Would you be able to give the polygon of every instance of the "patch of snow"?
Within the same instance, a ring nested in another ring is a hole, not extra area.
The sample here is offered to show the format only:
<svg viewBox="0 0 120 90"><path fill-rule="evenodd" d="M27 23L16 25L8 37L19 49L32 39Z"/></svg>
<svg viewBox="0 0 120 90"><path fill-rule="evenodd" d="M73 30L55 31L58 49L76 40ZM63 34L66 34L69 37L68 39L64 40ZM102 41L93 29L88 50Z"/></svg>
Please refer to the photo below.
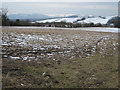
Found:
<svg viewBox="0 0 120 90"><path fill-rule="evenodd" d="M23 60L27 60L29 58L27 57L23 57Z"/></svg>
<svg viewBox="0 0 120 90"><path fill-rule="evenodd" d="M47 73L45 72L41 75L45 75Z"/></svg>
<svg viewBox="0 0 120 90"><path fill-rule="evenodd" d="M7 46L9 44L6 43L4 43L0 45L4 46Z"/></svg>
<svg viewBox="0 0 120 90"><path fill-rule="evenodd" d="M10 58L16 60L16 59L20 59L20 57L16 57L10 56Z"/></svg>
<svg viewBox="0 0 120 90"><path fill-rule="evenodd" d="M118 29L119 28L102 28L98 27L100 28L96 28L92 27L94 28L85 28L82 30L93 31L106 32L114 32L115 33L120 32Z"/></svg>
<svg viewBox="0 0 120 90"><path fill-rule="evenodd" d="M51 54L47 53L48 56L52 56L54 54Z"/></svg>
<svg viewBox="0 0 120 90"><path fill-rule="evenodd" d="M82 24L87 23L92 23L96 24L100 23L103 24L107 24L107 23L109 19L105 19L98 17L94 18L88 18L82 21L78 21L78 23L84 23Z"/></svg>
<svg viewBox="0 0 120 90"><path fill-rule="evenodd" d="M54 22L59 19L46 19L48 20L36 21L36 23L43 23L50 22Z"/></svg>
<svg viewBox="0 0 120 90"><path fill-rule="evenodd" d="M68 22L72 23L78 20L79 19L81 18L63 18L56 21L57 22Z"/></svg>
<svg viewBox="0 0 120 90"><path fill-rule="evenodd" d="M21 83L21 86L23 86L25 85Z"/></svg>

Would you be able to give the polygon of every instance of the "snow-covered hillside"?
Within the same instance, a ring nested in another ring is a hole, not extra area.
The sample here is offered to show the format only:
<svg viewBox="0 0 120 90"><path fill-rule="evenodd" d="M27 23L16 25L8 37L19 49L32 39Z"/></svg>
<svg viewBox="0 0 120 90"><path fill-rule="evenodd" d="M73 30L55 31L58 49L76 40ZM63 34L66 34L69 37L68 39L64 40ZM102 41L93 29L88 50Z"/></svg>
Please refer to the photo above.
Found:
<svg viewBox="0 0 120 90"><path fill-rule="evenodd" d="M109 16L107 17L99 17L87 18L84 20L76 22L79 23L92 23L96 24L100 23L103 24L107 24L107 23L110 19L114 17L115 16Z"/></svg>
<svg viewBox="0 0 120 90"><path fill-rule="evenodd" d="M43 23L50 22L48 23L55 22L59 19L48 19L48 20L36 21L38 23Z"/></svg>
<svg viewBox="0 0 120 90"><path fill-rule="evenodd" d="M50 19L38 21L36 21L36 23L44 23L49 22L47 23L56 22L61 22L74 23L83 23L81 24L88 23L92 23L96 24L100 23L103 24L107 24L108 21L114 17L117 17L115 16L110 16L104 17L101 16L97 17L86 17L72 18L60 18ZM35 23L35 22L31 22L34 23Z"/></svg>
<svg viewBox="0 0 120 90"><path fill-rule="evenodd" d="M73 23L80 19L81 18L62 18L60 19L59 19L55 22L68 22Z"/></svg>
<svg viewBox="0 0 120 90"><path fill-rule="evenodd" d="M48 23L55 22L68 22L73 23L82 18L58 18L56 19L50 19L39 21L35 21L38 23L43 23L50 22ZM35 23L34 21L33 23Z"/></svg>

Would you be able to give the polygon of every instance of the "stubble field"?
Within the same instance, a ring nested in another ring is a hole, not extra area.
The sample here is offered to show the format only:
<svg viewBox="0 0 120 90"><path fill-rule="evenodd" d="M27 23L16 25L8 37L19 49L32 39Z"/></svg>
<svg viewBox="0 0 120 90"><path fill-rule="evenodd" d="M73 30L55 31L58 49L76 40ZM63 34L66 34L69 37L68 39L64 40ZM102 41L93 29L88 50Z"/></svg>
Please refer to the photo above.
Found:
<svg viewBox="0 0 120 90"><path fill-rule="evenodd" d="M21 28L15 28L3 27L2 32L2 57L3 67L2 65L3 73L3 88L10 88L14 87L19 88L23 87L26 88L30 87L33 88L99 88L97 87L104 88L117 88L118 86L118 35L117 33L97 32L80 30L76 30L46 29L32 28L27 29Z"/></svg>

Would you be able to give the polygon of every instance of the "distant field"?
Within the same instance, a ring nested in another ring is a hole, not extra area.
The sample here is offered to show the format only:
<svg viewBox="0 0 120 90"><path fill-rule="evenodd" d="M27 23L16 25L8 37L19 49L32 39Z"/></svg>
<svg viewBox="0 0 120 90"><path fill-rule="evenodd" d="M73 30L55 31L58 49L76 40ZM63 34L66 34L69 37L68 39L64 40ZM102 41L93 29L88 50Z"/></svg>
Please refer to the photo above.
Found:
<svg viewBox="0 0 120 90"><path fill-rule="evenodd" d="M3 64L3 88L8 88L15 87L19 88L23 87L40 88L75 88L117 88L118 86L118 35L115 31L115 33L109 32L102 32L88 31L83 28L80 30L68 29L53 28L55 29L49 28L15 28L3 27L3 32L2 39L3 41L2 46L3 56L2 54ZM111 27L106 30L111 31ZM101 29L104 30L104 28Z"/></svg>

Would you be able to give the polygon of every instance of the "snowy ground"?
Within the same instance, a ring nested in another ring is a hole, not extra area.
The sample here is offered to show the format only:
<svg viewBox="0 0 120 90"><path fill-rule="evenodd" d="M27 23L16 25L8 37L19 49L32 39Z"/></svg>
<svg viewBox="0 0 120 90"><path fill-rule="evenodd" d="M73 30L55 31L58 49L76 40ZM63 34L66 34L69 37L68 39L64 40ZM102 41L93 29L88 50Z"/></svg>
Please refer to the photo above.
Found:
<svg viewBox="0 0 120 90"><path fill-rule="evenodd" d="M75 18L62 18L50 19L38 21L35 21L38 23L43 23L50 22L48 23L55 22L62 22L75 23L73 22L78 23L92 23L96 24L100 23L103 24L107 24L108 21L114 17L116 17L116 15L114 16L100 17L86 17L85 19L85 16L83 20L83 17ZM31 22L34 23L35 23L35 22Z"/></svg>
<svg viewBox="0 0 120 90"><path fill-rule="evenodd" d="M117 39L117 34L115 33L107 33L91 32L87 32L83 30L98 31L102 30L100 31L116 32L116 28L78 28L74 29L66 28L65 29L61 28L51 28L33 27L14 27L10 28L6 27L4 28L3 29L2 48L3 54L3 58L10 58L16 60L30 61L33 60L38 62L41 63L41 61L52 60L59 62L60 61L64 59L71 59L77 57L81 58L93 55L97 51L99 51L100 54L107 54L105 51L106 49L111 48L112 50L116 50L118 44Z"/></svg>
<svg viewBox="0 0 120 90"><path fill-rule="evenodd" d="M8 27L10 28L23 29L49 29L47 30L51 29L55 29L68 30L80 30L91 31L104 32L109 32L116 33L120 32L120 29L119 28L115 28L103 27L89 27L75 28L65 28L51 27L29 27L25 26L27 27Z"/></svg>
<svg viewBox="0 0 120 90"><path fill-rule="evenodd" d="M30 88L28 87L35 88L75 88L73 87L82 88L118 88L118 33L107 32L103 32L87 31L93 29L93 28L80 28L82 29L76 28L77 29L71 28L61 28L63 29L59 28L27 27L3 27L2 30L2 62L3 60L2 69L2 73L3 87L6 88ZM99 29L98 28L94 29L94 30ZM107 28L103 28L103 30L105 29Z"/></svg>

